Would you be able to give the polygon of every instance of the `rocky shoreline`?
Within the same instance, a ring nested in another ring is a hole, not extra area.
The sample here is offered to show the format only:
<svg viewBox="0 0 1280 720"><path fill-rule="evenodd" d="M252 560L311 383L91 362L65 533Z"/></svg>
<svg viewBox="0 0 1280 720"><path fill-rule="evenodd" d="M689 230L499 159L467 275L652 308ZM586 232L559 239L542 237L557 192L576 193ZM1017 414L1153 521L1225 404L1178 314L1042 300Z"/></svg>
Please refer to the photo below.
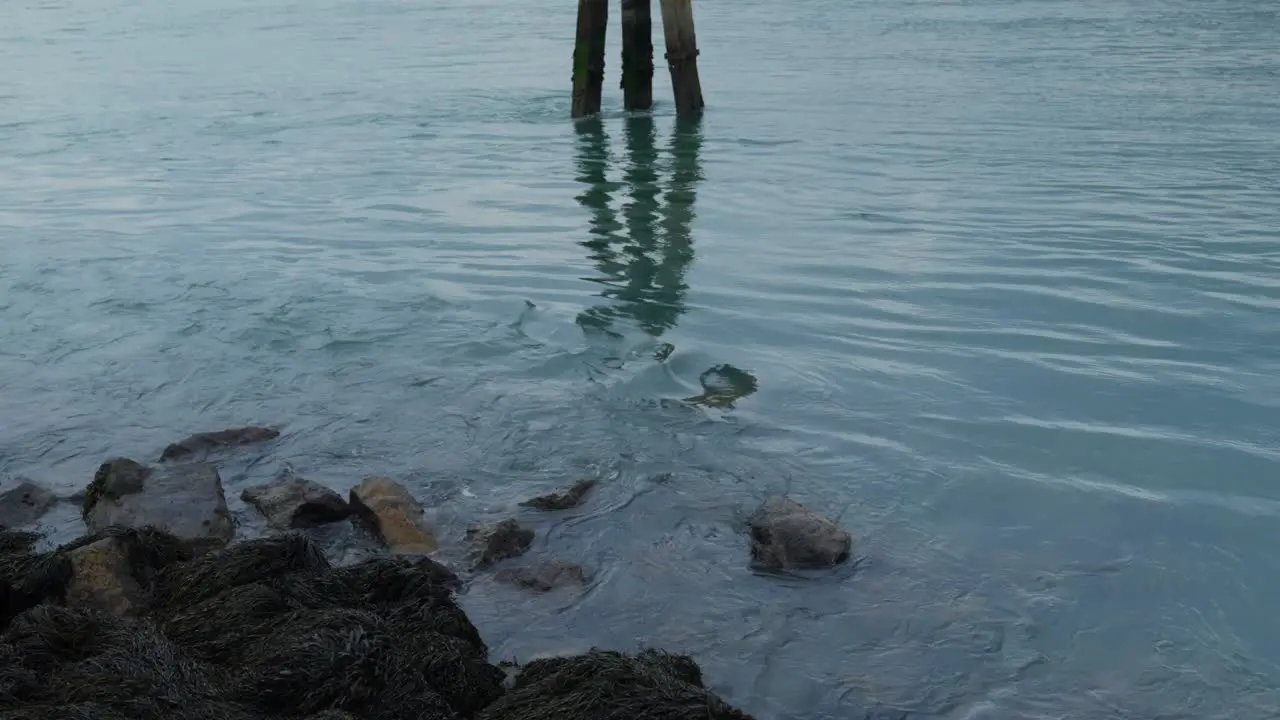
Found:
<svg viewBox="0 0 1280 720"><path fill-rule="evenodd" d="M480 633L455 601L460 575L430 557L440 547L420 504L404 486L387 477L365 477L346 497L290 472L243 492L242 499L263 515L272 535L238 541L213 454L278 436L270 428L237 428L192 436L166 448L156 466L118 457L103 463L82 495L83 536L48 552L35 550L41 536L26 529L61 500L31 482L0 490L0 716L14 720L91 719L248 720L252 718L368 719L586 720L624 718L739 720L750 717L707 690L694 660L652 649L632 655L607 651L494 666ZM848 561L852 538L836 524L787 499L770 498L751 520L750 556L764 568L825 567ZM493 572L496 579L536 592L588 581L581 567L559 560L531 566L502 566L527 551L535 534L513 519L467 531L470 572ZM386 549L385 554L351 565L335 566L308 532L349 517L363 523ZM583 480L564 490L520 503L537 511L557 512L586 501L596 481Z"/></svg>

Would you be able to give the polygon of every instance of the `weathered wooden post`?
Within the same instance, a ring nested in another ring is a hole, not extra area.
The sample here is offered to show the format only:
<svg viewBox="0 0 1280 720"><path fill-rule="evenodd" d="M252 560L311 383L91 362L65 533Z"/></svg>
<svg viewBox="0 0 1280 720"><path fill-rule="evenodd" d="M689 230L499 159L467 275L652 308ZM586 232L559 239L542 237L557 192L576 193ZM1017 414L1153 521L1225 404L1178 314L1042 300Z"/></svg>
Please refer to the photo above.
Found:
<svg viewBox="0 0 1280 720"><path fill-rule="evenodd" d="M653 52L651 8L651 0L622 0L622 77L621 86L624 92L624 106L627 111L648 110L652 107Z"/></svg>
<svg viewBox="0 0 1280 720"><path fill-rule="evenodd" d="M573 85L571 114L573 118L581 118L600 112L605 60L605 45L609 0L579 0L576 38L573 59Z"/></svg>
<svg viewBox="0 0 1280 720"><path fill-rule="evenodd" d="M661 9L666 48L666 57L671 75L677 115L686 115L699 112L704 106L697 66L698 53L691 0L661 0Z"/></svg>

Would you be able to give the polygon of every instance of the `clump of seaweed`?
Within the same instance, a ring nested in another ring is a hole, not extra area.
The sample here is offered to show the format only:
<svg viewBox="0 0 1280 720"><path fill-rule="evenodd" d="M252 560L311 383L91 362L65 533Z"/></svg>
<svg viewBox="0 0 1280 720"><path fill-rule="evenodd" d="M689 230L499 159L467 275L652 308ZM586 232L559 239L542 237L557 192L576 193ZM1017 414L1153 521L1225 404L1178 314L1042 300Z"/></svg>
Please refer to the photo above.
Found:
<svg viewBox="0 0 1280 720"><path fill-rule="evenodd" d="M478 720L620 720L643 717L647 720L749 720L749 716L725 703L702 685L701 672L689 657L650 650L631 656L616 652L594 650L584 655L536 660L524 666L516 679L515 688L477 715Z"/></svg>

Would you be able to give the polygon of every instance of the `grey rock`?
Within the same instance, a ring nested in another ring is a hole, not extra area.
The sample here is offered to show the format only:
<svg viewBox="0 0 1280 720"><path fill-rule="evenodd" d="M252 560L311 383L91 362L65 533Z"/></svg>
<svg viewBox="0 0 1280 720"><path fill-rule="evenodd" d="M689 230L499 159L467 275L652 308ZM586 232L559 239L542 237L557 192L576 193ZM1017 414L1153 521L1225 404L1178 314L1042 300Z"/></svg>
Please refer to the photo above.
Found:
<svg viewBox="0 0 1280 720"><path fill-rule="evenodd" d="M226 447L231 447L270 440L279 436L279 431L271 428L263 427L241 427L218 431L197 433L166 447L160 458L161 462L191 457L198 454L202 456L213 450Z"/></svg>
<svg viewBox="0 0 1280 720"><path fill-rule="evenodd" d="M291 473L283 473L272 482L244 490L241 496L242 500L258 509L267 519L271 526L281 530L316 527L325 524L342 520L350 515L351 509L347 502L336 492L320 484Z"/></svg>
<svg viewBox="0 0 1280 720"><path fill-rule="evenodd" d="M557 588L573 585L583 585L586 580L585 572L581 566L559 560L552 560L528 566L501 569L493 575L497 581L515 585L540 592L547 592Z"/></svg>
<svg viewBox="0 0 1280 720"><path fill-rule="evenodd" d="M522 506L531 507L542 510L563 510L578 506L582 501L587 492L596 486L598 481L594 479L582 479L565 491L535 497L521 503Z"/></svg>
<svg viewBox="0 0 1280 720"><path fill-rule="evenodd" d="M782 497L772 497L765 501L750 519L753 561L766 568L827 568L848 560L852 547L851 534L831 520L789 499Z"/></svg>
<svg viewBox="0 0 1280 720"><path fill-rule="evenodd" d="M227 507L223 487L217 469L211 464L199 463L150 468L128 459L119 458L102 464L85 495L84 518L91 532L98 532L112 526L136 528L152 526L175 535L193 554L200 554L226 545L234 535L234 526Z"/></svg>
<svg viewBox="0 0 1280 720"><path fill-rule="evenodd" d="M27 479L19 478L17 484L0 492L0 526L14 528L33 524L47 513L57 500L52 492Z"/></svg>
<svg viewBox="0 0 1280 720"><path fill-rule="evenodd" d="M488 527L468 529L467 536L474 544L478 556L477 567L488 567L499 561L520 556L528 550L534 538L534 532L521 526L514 520L509 519Z"/></svg>

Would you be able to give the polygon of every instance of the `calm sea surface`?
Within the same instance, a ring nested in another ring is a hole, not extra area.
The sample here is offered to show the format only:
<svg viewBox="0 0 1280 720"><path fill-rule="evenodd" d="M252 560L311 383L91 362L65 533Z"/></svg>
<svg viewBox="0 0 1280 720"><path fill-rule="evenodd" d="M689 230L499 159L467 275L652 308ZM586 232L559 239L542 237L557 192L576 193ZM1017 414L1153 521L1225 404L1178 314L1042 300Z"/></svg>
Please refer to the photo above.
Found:
<svg viewBox="0 0 1280 720"><path fill-rule="evenodd" d="M288 466L342 491L369 473L402 477L427 501L450 549L470 523L512 516L519 500L592 473L605 481L582 510L552 517L520 514L540 531L534 553L580 561L595 575L588 590L533 597L480 578L464 600L498 658L650 644L694 654L717 691L764 719L892 717L895 709L923 718L1280 718L1280 8L1271 0L699 0L696 5L707 112L701 122L676 122L663 67L652 117L621 112L617 27L611 29L604 118L575 126L566 119L575 4L569 0L6 0L0 4L0 475L29 475L70 492L109 454L148 458L187 432L248 423L280 424L283 440L233 457L222 469L239 518L252 522L238 492ZM822 577L773 577L749 571L742 522L756 503L780 491L840 519L857 537L857 565Z"/></svg>

